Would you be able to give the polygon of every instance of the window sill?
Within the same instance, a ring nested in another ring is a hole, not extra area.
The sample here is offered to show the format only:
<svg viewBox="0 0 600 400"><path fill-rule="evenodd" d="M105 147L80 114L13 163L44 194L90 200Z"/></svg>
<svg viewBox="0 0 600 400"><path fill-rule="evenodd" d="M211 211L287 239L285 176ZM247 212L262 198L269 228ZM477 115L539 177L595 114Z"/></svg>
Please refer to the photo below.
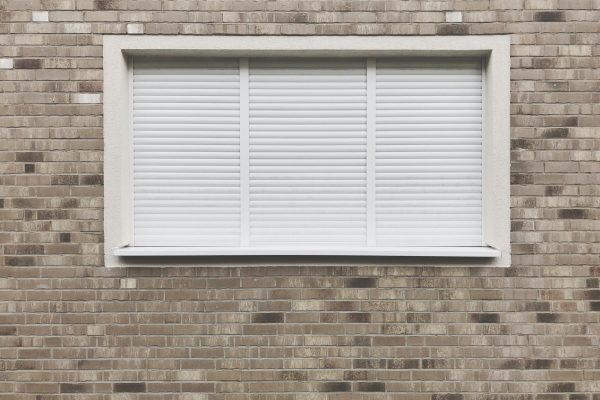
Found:
<svg viewBox="0 0 600 400"><path fill-rule="evenodd" d="M175 247L141 246L126 246L113 249L113 255L123 257L168 256L308 256L360 256L405 257L461 257L484 258L495 258L501 256L501 251L492 247L485 246L479 247L411 247L370 249L366 248L237 248L215 247Z"/></svg>

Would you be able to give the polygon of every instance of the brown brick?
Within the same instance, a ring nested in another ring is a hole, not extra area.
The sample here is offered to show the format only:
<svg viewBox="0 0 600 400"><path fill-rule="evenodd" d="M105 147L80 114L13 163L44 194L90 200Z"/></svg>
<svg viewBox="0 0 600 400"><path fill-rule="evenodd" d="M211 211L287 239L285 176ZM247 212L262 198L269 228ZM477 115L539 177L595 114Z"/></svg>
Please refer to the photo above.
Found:
<svg viewBox="0 0 600 400"><path fill-rule="evenodd" d="M382 359L354 359L353 362L353 368L358 369L384 368L386 368L386 360Z"/></svg>
<svg viewBox="0 0 600 400"><path fill-rule="evenodd" d="M537 312L536 317L537 322L546 323L553 323L558 321L558 314L548 313L538 313Z"/></svg>
<svg viewBox="0 0 600 400"><path fill-rule="evenodd" d="M371 321L371 315L368 313L343 313L339 315L342 322L355 323L367 323Z"/></svg>
<svg viewBox="0 0 600 400"><path fill-rule="evenodd" d="M434 394L431 396L431 400L464 400L464 396L462 394L454 393L448 393L444 394Z"/></svg>
<svg viewBox="0 0 600 400"><path fill-rule="evenodd" d="M16 257L5 257L5 264L8 266L30 266L35 265L35 259L32 257L22 256L18 256Z"/></svg>
<svg viewBox="0 0 600 400"><path fill-rule="evenodd" d="M391 359L387 360L386 368L389 369L416 369L420 368L420 360L416 359Z"/></svg>
<svg viewBox="0 0 600 400"><path fill-rule="evenodd" d="M279 375L279 379L283 381L305 381L309 378L308 377L307 373L304 371L282 371Z"/></svg>
<svg viewBox="0 0 600 400"><path fill-rule="evenodd" d="M16 335L17 333L17 327L15 326L8 326L0 325L0 335Z"/></svg>
<svg viewBox="0 0 600 400"><path fill-rule="evenodd" d="M562 209L558 210L558 217L564 219L579 219L586 218L586 210L582 209Z"/></svg>
<svg viewBox="0 0 600 400"><path fill-rule="evenodd" d="M42 68L42 59L15 59L14 62L14 68L17 69L38 69Z"/></svg>
<svg viewBox="0 0 600 400"><path fill-rule="evenodd" d="M421 368L426 369L448 369L451 365L450 360L446 359L422 359L421 362Z"/></svg>
<svg viewBox="0 0 600 400"><path fill-rule="evenodd" d="M88 393L92 392L94 386L90 383L60 383L60 393Z"/></svg>
<svg viewBox="0 0 600 400"><path fill-rule="evenodd" d="M350 382L324 382L319 385L318 390L321 392L347 392L351 391L351 386Z"/></svg>
<svg viewBox="0 0 600 400"><path fill-rule="evenodd" d="M257 313L252 315L252 322L255 323L283 323L284 321L284 314L282 313Z"/></svg>
<svg viewBox="0 0 600 400"><path fill-rule="evenodd" d="M557 364L555 360L545 359L534 359L530 360L525 360L525 369L552 369L557 367Z"/></svg>
<svg viewBox="0 0 600 400"><path fill-rule="evenodd" d="M345 286L349 288L375 288L377 285L377 278L368 277L364 278L360 277L362 278L350 278L346 279Z"/></svg>
<svg viewBox="0 0 600 400"><path fill-rule="evenodd" d="M439 35L467 35L469 32L469 26L465 24L437 24L436 27L436 33Z"/></svg>
<svg viewBox="0 0 600 400"><path fill-rule="evenodd" d="M103 176L101 175L83 175L79 177L79 183L82 185L102 185L103 183Z"/></svg>
<svg viewBox="0 0 600 400"><path fill-rule="evenodd" d="M470 314L470 318L472 322L481 323L498 323L500 319L498 314L490 313L476 313L474 314Z"/></svg>
<svg viewBox="0 0 600 400"><path fill-rule="evenodd" d="M356 390L354 391L363 392L385 392L385 383L383 382L357 382L356 385Z"/></svg>
<svg viewBox="0 0 600 400"><path fill-rule="evenodd" d="M77 185L79 182L79 176L75 175L59 175L55 176L52 176L51 184L54 185Z"/></svg>
<svg viewBox="0 0 600 400"><path fill-rule="evenodd" d="M545 138L564 138L568 137L569 133L569 132L568 128L544 128L542 132L542 136Z"/></svg>
<svg viewBox="0 0 600 400"><path fill-rule="evenodd" d="M558 383L549 384L546 390L548 392L574 392L575 390L575 383L571 382L562 382Z"/></svg>
<svg viewBox="0 0 600 400"><path fill-rule="evenodd" d="M367 371L344 371L344 378L343 378L345 381L360 380L362 381L367 380Z"/></svg>
<svg viewBox="0 0 600 400"><path fill-rule="evenodd" d="M119 1L115 0L94 0L94 8L98 9L99 10L109 10L118 8Z"/></svg>
<svg viewBox="0 0 600 400"><path fill-rule="evenodd" d="M90 93L102 92L102 82L88 81L82 81L84 82L79 82L77 86L78 88L78 92L92 92Z"/></svg>
<svg viewBox="0 0 600 400"><path fill-rule="evenodd" d="M113 384L113 392L118 393L133 393L146 392L146 382L120 382Z"/></svg>
<svg viewBox="0 0 600 400"><path fill-rule="evenodd" d="M545 187L545 195L548 196L555 196L559 195L563 192L564 188L565 187L557 186L549 186Z"/></svg>
<svg viewBox="0 0 600 400"><path fill-rule="evenodd" d="M198 382L196 383L182 383L181 386L182 392L198 392L211 393L215 392L215 384L211 382Z"/></svg>
<svg viewBox="0 0 600 400"><path fill-rule="evenodd" d="M540 22L564 22L565 20L564 12L558 11L541 11L534 13L534 20Z"/></svg>
<svg viewBox="0 0 600 400"><path fill-rule="evenodd" d="M16 155L16 161L19 162L36 162L43 161L43 154L45 153L39 152L17 152Z"/></svg>

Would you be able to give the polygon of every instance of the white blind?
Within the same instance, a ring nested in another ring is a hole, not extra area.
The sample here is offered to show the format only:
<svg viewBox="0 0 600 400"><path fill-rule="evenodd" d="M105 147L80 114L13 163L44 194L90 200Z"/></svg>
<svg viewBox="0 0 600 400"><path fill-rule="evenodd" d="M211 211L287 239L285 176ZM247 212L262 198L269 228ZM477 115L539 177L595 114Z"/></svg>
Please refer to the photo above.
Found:
<svg viewBox="0 0 600 400"><path fill-rule="evenodd" d="M478 60L316 59L287 59L135 60L133 83L133 150L134 246L185 246L271 248L383 248L414 246L482 246L482 101L481 68Z"/></svg>
<svg viewBox="0 0 600 400"><path fill-rule="evenodd" d="M377 63L376 106L376 196L377 244L381 246L482 246L482 90L481 67L478 61L412 61L383 59Z"/></svg>
<svg viewBox="0 0 600 400"><path fill-rule="evenodd" d="M364 60L258 60L250 62L250 240L252 245L267 246L322 246L365 245L366 237L366 80Z"/></svg>
<svg viewBox="0 0 600 400"><path fill-rule="evenodd" d="M240 172L239 151L240 89L238 60L196 60L156 61L136 59L134 65L133 88L133 144L134 244L142 246L160 245L221 246L237 246L240 242Z"/></svg>

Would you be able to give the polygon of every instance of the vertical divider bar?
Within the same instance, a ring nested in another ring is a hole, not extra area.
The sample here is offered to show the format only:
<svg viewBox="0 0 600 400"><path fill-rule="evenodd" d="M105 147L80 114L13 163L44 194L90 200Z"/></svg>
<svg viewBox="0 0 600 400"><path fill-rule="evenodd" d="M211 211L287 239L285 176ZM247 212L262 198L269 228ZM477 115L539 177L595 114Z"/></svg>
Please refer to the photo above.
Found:
<svg viewBox="0 0 600 400"><path fill-rule="evenodd" d="M126 209L129 214L128 218L130 222L130 228L127 233L128 237L127 245L134 246L135 244L135 185L134 172L135 164L134 131L134 126L133 122L134 114L133 87L134 89L134 60L133 56L127 56L128 88L128 142L129 168L128 181L129 187L127 191L122 193L129 193L128 202Z"/></svg>
<svg viewBox="0 0 600 400"><path fill-rule="evenodd" d="M486 246L485 234L486 220L485 200L486 174L485 162L486 152L486 126L485 115L486 111L485 108L486 88L485 81L486 83L485 66L485 58L482 56L480 60L481 76L481 128L481 146L482 150L481 173L481 182L482 186L481 197L481 245Z"/></svg>
<svg viewBox="0 0 600 400"><path fill-rule="evenodd" d="M366 99L366 126L367 130L366 135L366 187L366 203L367 247L376 247L376 149L376 58L367 58L366 83L367 92Z"/></svg>
<svg viewBox="0 0 600 400"><path fill-rule="evenodd" d="M239 63L240 79L240 170L240 247L249 247L250 241L250 225L249 178L249 77L249 63L248 58L241 58Z"/></svg>

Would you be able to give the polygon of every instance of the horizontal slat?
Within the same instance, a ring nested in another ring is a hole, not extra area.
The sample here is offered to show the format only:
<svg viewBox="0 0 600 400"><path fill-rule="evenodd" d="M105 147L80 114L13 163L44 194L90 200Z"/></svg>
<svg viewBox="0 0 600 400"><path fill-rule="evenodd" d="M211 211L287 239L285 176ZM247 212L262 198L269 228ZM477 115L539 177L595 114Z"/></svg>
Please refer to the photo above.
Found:
<svg viewBox="0 0 600 400"><path fill-rule="evenodd" d="M464 95L452 94L447 94L443 95L439 94L419 94L395 96L387 96L379 97L376 104L378 109L389 109L390 105L394 105L407 103L416 104L418 103L423 104L455 103L466 104L481 103L482 98L481 95L463 94Z"/></svg>
<svg viewBox="0 0 600 400"><path fill-rule="evenodd" d="M213 79L201 81L196 80L170 81L160 80L149 82L144 82L134 81L133 85L133 89L139 94L148 92L152 93L157 92L162 94L175 90L198 90L205 94L208 94L216 91L216 94L222 94L219 92L224 91L226 92L234 90L238 94L240 85L238 80L230 79L224 80Z"/></svg>
<svg viewBox="0 0 600 400"><path fill-rule="evenodd" d="M188 124L218 124L219 126L224 125L234 128L239 122L238 118L225 115L226 116L199 116L195 117L185 116L146 116L142 117L134 116L133 121L134 125L141 124L139 125L148 124L171 124L175 125Z"/></svg>
<svg viewBox="0 0 600 400"><path fill-rule="evenodd" d="M288 214L282 213L264 214L257 213L250 218L256 225L263 224L271 225L272 224L283 224L299 222L310 224L334 221L339 221L343 223L365 222L366 218L364 214L349 213L333 214L329 213L325 214L321 213L292 213Z"/></svg>
<svg viewBox="0 0 600 400"><path fill-rule="evenodd" d="M198 159L198 152L194 151L160 151L160 149L155 149L143 152L137 150L134 156L136 160L140 159L147 160L155 159L160 160L166 160L170 159L179 160L189 160ZM218 159L218 160L231 159L236 159L239 163L239 153L235 152L230 153L218 152L208 152L204 151L202 155L203 160Z"/></svg>
<svg viewBox="0 0 600 400"><path fill-rule="evenodd" d="M289 103L284 103L273 101L268 101L268 99L262 99L262 103L251 103L249 107L251 113L257 112L259 110L266 112L283 110L288 111L294 111L313 112L320 113L324 111L332 111L359 110L366 111L366 105L362 102L343 102L333 103L322 100L322 98L316 99L297 99L297 101Z"/></svg>
<svg viewBox="0 0 600 400"><path fill-rule="evenodd" d="M276 165L276 170L280 173L293 173L297 174L306 173L331 173L333 172L338 173L342 172L353 173L358 173L365 174L364 165L359 164L357 165L329 165L307 166L289 166L282 163L284 165ZM267 165L259 166L253 165L252 168L253 174L268 173L273 174L274 169L273 165Z"/></svg>
<svg viewBox="0 0 600 400"><path fill-rule="evenodd" d="M204 215L214 215L216 217L222 214L239 215L239 206L227 207L220 205L222 206L209 207L192 207L182 206L175 208L168 209L168 213L172 215L179 214L187 215L192 214L195 216ZM165 212L164 208L153 206L142 206L136 207L135 215L164 215Z"/></svg>
<svg viewBox="0 0 600 400"><path fill-rule="evenodd" d="M403 152L395 151L379 151L377 155L378 162L388 159L408 160L413 159L427 160L431 159L438 160L450 160L459 159L463 160L468 159L481 159L481 149L476 149L473 151L463 151L459 148L454 149L450 148L445 148L449 151L429 151L429 150L418 152L411 152L407 151Z"/></svg>
<svg viewBox="0 0 600 400"><path fill-rule="evenodd" d="M411 124L422 124L428 126L434 124L459 124L463 125L468 124L481 124L482 120L481 116L469 116L461 115L449 116L451 115L443 116L429 116L425 118L421 116L403 115L405 116L396 116L392 117L386 116L378 116L377 121L378 129L381 125L390 124L398 124L402 125Z"/></svg>
<svg viewBox="0 0 600 400"><path fill-rule="evenodd" d="M137 137L132 141L137 145L154 145L158 146L181 145L233 145L237 146L239 143L239 138L222 137L200 138L169 138L143 137L141 138Z"/></svg>
<svg viewBox="0 0 600 400"><path fill-rule="evenodd" d="M171 118L186 117L220 117L239 118L239 105L235 103L226 104L222 103L213 104L212 107L205 107L201 104L193 104L188 107L175 107L171 104L167 104L153 103L154 104L137 105L134 109L133 116L137 118L150 117L148 118L165 117Z"/></svg>
<svg viewBox="0 0 600 400"><path fill-rule="evenodd" d="M259 96L255 95L250 97L250 101L254 103L261 102L266 102L270 103L275 102L294 104L297 102L313 102L313 98L308 98L313 95L308 94L305 96L287 96L281 95L277 96L269 95ZM364 96L358 95L347 95L344 93L340 93L340 94L324 96L319 96L318 103L332 102L341 103L360 103L364 102Z"/></svg>
<svg viewBox="0 0 600 400"><path fill-rule="evenodd" d="M466 178L454 178L434 179L434 178L425 180L405 179L401 182L397 177L396 179L378 179L377 187L379 188L387 186L403 186L407 185L414 186L430 186L428 187L438 186L442 187L449 186L466 186L481 187L481 179L474 178L470 179Z"/></svg>
<svg viewBox="0 0 600 400"><path fill-rule="evenodd" d="M203 103L226 103L239 104L239 96L233 93L229 95L187 95L175 94L171 95L158 93L151 95L136 94L134 90L133 100L137 103L192 103L196 104Z"/></svg>
<svg viewBox="0 0 600 400"><path fill-rule="evenodd" d="M208 103L206 102L195 102L191 103L179 102L150 102L142 103L138 102L133 104L134 113L138 113L142 110L149 110L166 113L176 112L195 111L208 114L220 111L225 111L234 110L239 111L239 102L232 102L227 103L223 102ZM240 113L236 113L237 116Z"/></svg>
<svg viewBox="0 0 600 400"><path fill-rule="evenodd" d="M423 121L432 117L450 117L454 118L467 117L475 117L481 119L481 109L476 107L466 107L462 109L450 108L440 109L430 108L432 109L421 108L417 109L409 108L399 109L395 108L391 109L382 109L377 111L376 116L379 118L377 122L386 120L384 118L412 117L419 118Z"/></svg>
<svg viewBox="0 0 600 400"><path fill-rule="evenodd" d="M179 70L183 73L175 73L167 76L166 71L156 70L154 74L149 70L146 70L145 73L136 68L136 72L133 79L134 87L139 85L154 84L167 85L171 83L177 84L182 83L209 83L214 82L239 83L239 77L237 69L235 71L223 70L216 70L218 71L208 70L201 75L193 75L194 71L192 70Z"/></svg>
<svg viewBox="0 0 600 400"><path fill-rule="evenodd" d="M414 77L409 75L406 80L390 81L377 83L378 95L386 95L392 93L400 93L402 96L405 92L410 93L412 89L432 91L436 90L440 93L443 93L448 90L457 90L460 94L462 89L482 89L481 81L470 80L468 81L453 81L449 82L443 81L434 81L411 79Z"/></svg>
<svg viewBox="0 0 600 400"><path fill-rule="evenodd" d="M145 131L159 131L164 133L166 131L174 131L187 132L192 131L196 132L200 131L213 132L231 132L235 132L239 134L239 123L236 121L227 120L219 124L186 124L180 123L158 124L148 124L138 123L134 124L134 129L138 137Z"/></svg>
<svg viewBox="0 0 600 400"><path fill-rule="evenodd" d="M251 159L250 161L250 165L255 166L364 166L367 161L363 158L328 158L281 158L271 157L273 158Z"/></svg>
<svg viewBox="0 0 600 400"><path fill-rule="evenodd" d="M441 99L446 96L481 96L481 88L459 88L416 88L394 89L377 89L378 101L385 101L385 97L426 96L430 96Z"/></svg>
<svg viewBox="0 0 600 400"><path fill-rule="evenodd" d="M393 124L389 123L377 123L377 132L388 131L404 131L408 130L419 131L438 131L442 129L450 131L481 130L481 123L471 123L467 122L463 123L459 121L441 123L415 123L415 121L406 121L406 123L397 123Z"/></svg>
<svg viewBox="0 0 600 400"><path fill-rule="evenodd" d="M403 82L428 83L444 83L469 82L481 84L481 79L479 75L474 73L470 74L460 70L456 70L451 73L444 74L436 73L433 70L428 73L419 74L419 70L414 70L410 73L399 74L390 69L378 68L377 86L395 87L395 85L405 83Z"/></svg>
<svg viewBox="0 0 600 400"><path fill-rule="evenodd" d="M319 125L329 125L364 124L366 123L366 116L355 115L353 116L336 116L322 117L312 116L314 117L307 116L299 118L300 117L278 117L274 116L270 117L263 117L251 116L253 123L253 127L268 125L276 125L280 126L282 125L303 126L316 124Z"/></svg>
<svg viewBox="0 0 600 400"><path fill-rule="evenodd" d="M167 152L179 151L192 152L232 152L236 153L239 152L239 144L233 145L217 145L213 144L199 145L190 145L170 143L168 144L140 144L136 145L136 150L141 153L148 151L162 151L162 149Z"/></svg>

